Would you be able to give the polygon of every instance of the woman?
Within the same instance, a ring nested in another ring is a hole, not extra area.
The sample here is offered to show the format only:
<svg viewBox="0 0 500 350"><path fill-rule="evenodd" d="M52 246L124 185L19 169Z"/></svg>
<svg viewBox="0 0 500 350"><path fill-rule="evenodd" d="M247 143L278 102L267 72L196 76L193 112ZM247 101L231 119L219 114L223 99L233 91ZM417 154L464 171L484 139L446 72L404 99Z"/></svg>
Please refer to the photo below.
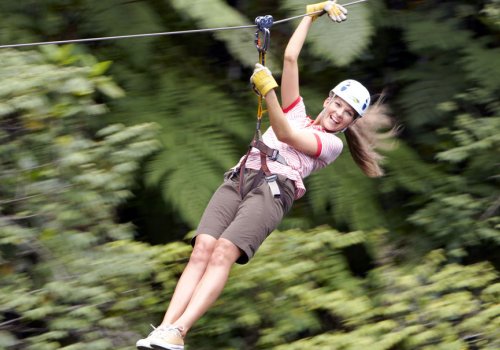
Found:
<svg viewBox="0 0 500 350"><path fill-rule="evenodd" d="M370 102L370 96L366 88L356 81L348 80L336 86L323 103L324 109L314 121L307 117L299 89L298 57L312 22L317 18L319 9L336 21L345 21L347 10L331 1L318 4L310 5L306 8L310 16L304 17L292 36L285 51L281 88L282 109L274 90L278 86L267 68L257 65L251 80L255 90L265 98L271 126L263 135L263 140L266 145L279 151L282 162L267 159L266 163L277 182L263 180L254 182L261 168L261 152L254 147L244 163L243 158L235 168L226 174L224 182L215 193L207 207L192 242L194 247L189 261L179 280L163 321L148 337L137 342L138 349L160 349L183 350L186 333L216 300L222 291L234 262L244 264L251 259L262 242L276 227L290 208L294 200L305 194L303 179L312 172L324 167L335 160L342 150L342 141L334 133L345 131L353 157L364 172L369 176L380 176L382 173L378 163L380 158L365 141L372 143L373 138L363 138L356 126L360 117L367 113Z"/></svg>

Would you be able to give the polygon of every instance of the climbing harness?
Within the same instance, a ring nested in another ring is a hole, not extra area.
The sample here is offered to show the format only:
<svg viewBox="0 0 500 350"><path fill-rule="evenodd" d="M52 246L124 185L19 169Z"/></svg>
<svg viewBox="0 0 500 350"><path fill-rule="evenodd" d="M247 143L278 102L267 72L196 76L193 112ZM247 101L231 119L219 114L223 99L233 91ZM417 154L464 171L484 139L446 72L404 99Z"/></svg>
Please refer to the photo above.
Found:
<svg viewBox="0 0 500 350"><path fill-rule="evenodd" d="M48 45L55 45L79 43L84 43L102 41L136 38L176 35L209 32L243 29L256 27L256 25L243 25L239 26L221 27L178 31L152 33L136 34L124 35L101 37L74 39L25 43L11 44L0 45L0 49L9 48L15 48ZM312 13L299 15L276 21L273 24L279 24L314 14L319 14L324 11L319 11ZM357 0L341 5L345 7L368 1L369 0Z"/></svg>
<svg viewBox="0 0 500 350"><path fill-rule="evenodd" d="M284 165L288 165L284 157L280 155L278 150L270 147L265 144L262 139L261 127L262 117L264 113L263 104L263 97L258 93L257 119L255 133L248 150L241 162L239 167L234 169L230 177L232 177L239 173L239 190L242 198L246 196L244 189L244 179L246 162L252 149L255 148L259 150L260 154L261 167L258 173L248 191L258 186L264 177L274 197L283 200L279 186L277 182L278 178L276 174L271 173L267 164L267 160L276 161ZM255 21L257 28L255 35L255 44L259 54L259 63L265 67L265 56L270 43L270 29L273 24L273 17L269 15L256 17Z"/></svg>

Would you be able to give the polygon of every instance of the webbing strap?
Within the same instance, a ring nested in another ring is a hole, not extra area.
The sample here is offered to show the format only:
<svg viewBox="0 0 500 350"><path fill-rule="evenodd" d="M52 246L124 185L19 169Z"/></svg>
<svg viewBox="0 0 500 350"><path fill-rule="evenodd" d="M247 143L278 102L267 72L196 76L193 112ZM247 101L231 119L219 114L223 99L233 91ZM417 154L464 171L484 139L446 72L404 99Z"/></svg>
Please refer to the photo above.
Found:
<svg viewBox="0 0 500 350"><path fill-rule="evenodd" d="M284 165L288 165L288 164L285 158L281 155L277 149L272 148L268 146L261 140L256 140L254 139L251 144L251 146L252 146L259 150L260 152L265 154L270 160L279 162L280 163Z"/></svg>
<svg viewBox="0 0 500 350"><path fill-rule="evenodd" d="M267 157L265 153L261 152L260 151L261 168L266 176L268 176L272 175L272 174L269 169L267 165L266 157L267 159Z"/></svg>
<svg viewBox="0 0 500 350"><path fill-rule="evenodd" d="M245 197L244 188L244 180L245 166L252 147L256 148L260 151L261 169L255 179L251 187L254 188L259 184L263 175L264 175L274 197L281 197L276 175L271 173L267 164L267 156L274 161L278 161L287 166L286 160L280 155L278 151L269 147L263 143L260 130L262 117L264 113L263 104L263 97L258 94L257 117L256 130L251 144L247 152L240 165L239 174L239 191L242 198ZM259 63L265 66L265 58L266 52L269 46L270 36L270 28L273 24L273 20L272 16L265 16L261 17L257 17L255 21L257 25L258 29L255 34L255 42L259 55ZM263 36L262 41L259 33Z"/></svg>

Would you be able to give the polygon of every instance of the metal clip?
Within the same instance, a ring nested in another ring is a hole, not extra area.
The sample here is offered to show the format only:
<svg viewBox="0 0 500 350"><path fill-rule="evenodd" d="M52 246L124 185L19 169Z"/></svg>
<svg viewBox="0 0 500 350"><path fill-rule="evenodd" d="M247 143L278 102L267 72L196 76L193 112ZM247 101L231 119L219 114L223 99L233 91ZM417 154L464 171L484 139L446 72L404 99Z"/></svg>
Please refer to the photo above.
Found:
<svg viewBox="0 0 500 350"><path fill-rule="evenodd" d="M278 177L276 174L272 174L272 175L265 177L265 179L273 195L273 197L280 197L281 193L280 194L280 189L277 182Z"/></svg>
<svg viewBox="0 0 500 350"><path fill-rule="evenodd" d="M239 174L240 170L240 168L238 167L234 167L236 168L232 169L231 173L229 174L228 179L232 180L235 176Z"/></svg>
<svg viewBox="0 0 500 350"><path fill-rule="evenodd" d="M270 29L273 24L273 18L270 14L265 16L260 16L255 19L255 23L258 28L255 34L255 44L258 51L265 53L269 47L270 39ZM262 32L262 39L261 41L260 34Z"/></svg>
<svg viewBox="0 0 500 350"><path fill-rule="evenodd" d="M276 149L272 149L272 155L269 156L269 157L271 160L275 161L277 160L279 155L279 151Z"/></svg>

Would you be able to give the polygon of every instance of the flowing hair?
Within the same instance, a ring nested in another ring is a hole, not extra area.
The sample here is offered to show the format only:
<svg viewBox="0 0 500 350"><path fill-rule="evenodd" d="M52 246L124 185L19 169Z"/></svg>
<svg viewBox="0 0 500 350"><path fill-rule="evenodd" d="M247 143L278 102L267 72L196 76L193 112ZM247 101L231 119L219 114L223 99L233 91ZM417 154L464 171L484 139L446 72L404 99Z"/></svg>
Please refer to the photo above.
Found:
<svg viewBox="0 0 500 350"><path fill-rule="evenodd" d="M354 161L367 176L372 177L379 177L385 174L381 166L384 158L381 154L377 152L377 149L390 149L393 145L389 142L391 138L397 134L397 128L389 115L389 107L383 103L384 98L383 93L373 105L369 107L365 114L345 131L346 138L351 155Z"/></svg>

